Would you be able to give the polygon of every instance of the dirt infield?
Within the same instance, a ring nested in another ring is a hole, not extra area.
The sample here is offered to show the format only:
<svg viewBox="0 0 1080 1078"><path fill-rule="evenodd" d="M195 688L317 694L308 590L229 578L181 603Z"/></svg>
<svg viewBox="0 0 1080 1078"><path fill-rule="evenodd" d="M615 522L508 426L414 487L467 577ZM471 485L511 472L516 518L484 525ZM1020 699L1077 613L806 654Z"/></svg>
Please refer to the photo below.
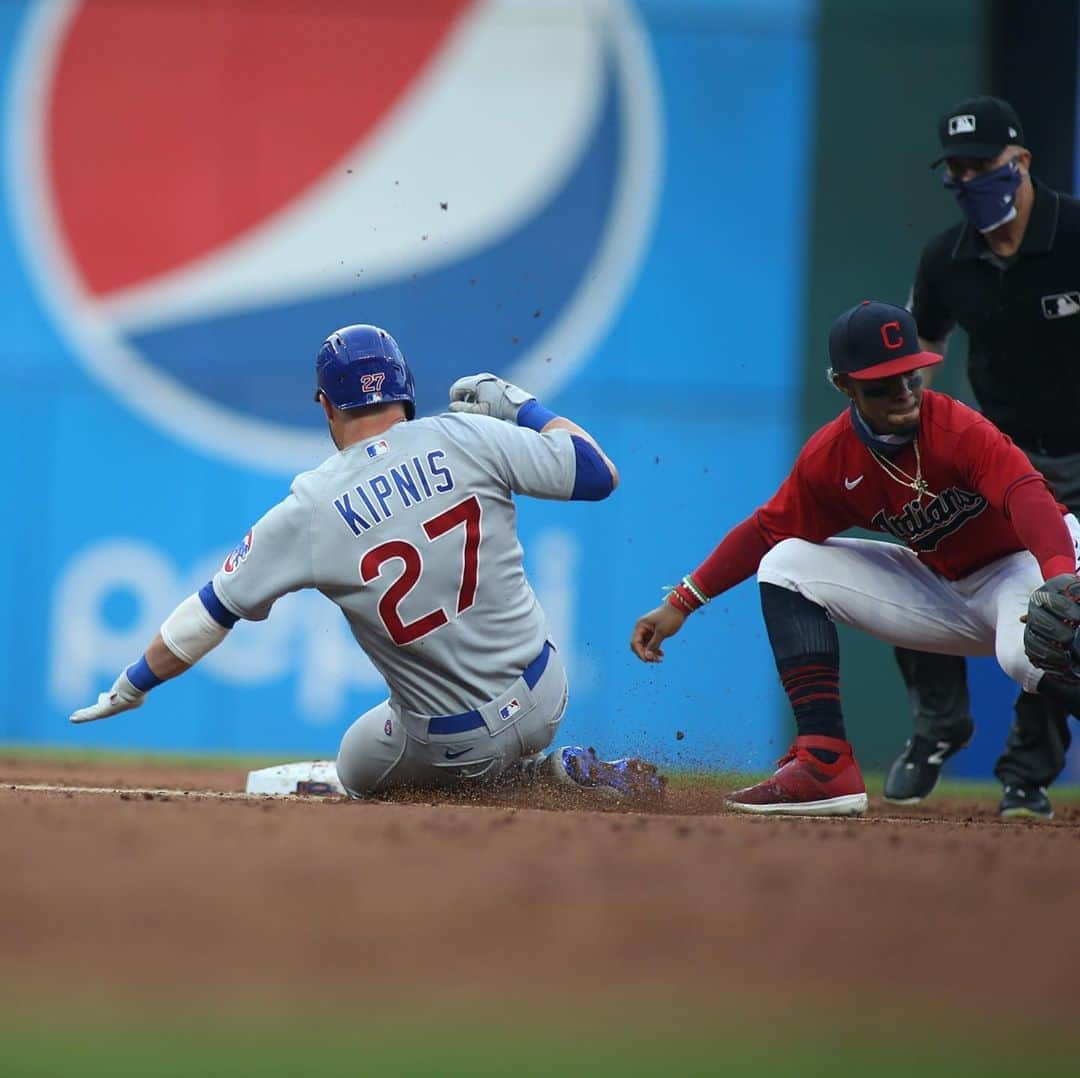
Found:
<svg viewBox="0 0 1080 1078"><path fill-rule="evenodd" d="M896 998L943 1010L961 1004L1005 1017L1016 1015L1017 997L1002 988L1010 970L1037 987L1041 1012L1074 1011L1080 950L1075 911L1080 887L1080 808L1064 805L1053 824L999 823L992 802L939 802L902 813L878 804L865 820L760 819L724 813L716 785L675 789L655 811L640 812L519 795L484 802L350 802L221 798L199 794L242 790L243 771L118 764L40 763L0 759L0 956L7 983L127 988L137 993L175 990L271 993L277 985L308 994L404 990L425 995L451 990L635 993L699 1000L713 993L772 999ZM72 787L111 789L109 793L73 792ZM65 789L28 790L37 783Z"/></svg>

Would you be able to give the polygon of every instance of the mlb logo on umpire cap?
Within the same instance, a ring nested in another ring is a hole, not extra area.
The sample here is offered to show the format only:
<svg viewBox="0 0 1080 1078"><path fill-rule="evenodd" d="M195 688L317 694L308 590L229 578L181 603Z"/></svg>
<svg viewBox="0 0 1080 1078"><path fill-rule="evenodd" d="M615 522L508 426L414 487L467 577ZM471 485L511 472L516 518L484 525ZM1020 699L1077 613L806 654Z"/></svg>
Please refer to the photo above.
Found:
<svg viewBox="0 0 1080 1078"><path fill-rule="evenodd" d="M846 374L858 380L875 380L894 376L941 363L944 356L921 350L914 318L905 308L879 301L865 300L837 318L830 330L828 342L831 375Z"/></svg>
<svg viewBox="0 0 1080 1078"><path fill-rule="evenodd" d="M930 166L937 167L948 157L971 158L985 160L996 158L1008 144L1024 145L1024 137L1019 118L1012 105L1003 99L981 94L958 103L941 117L937 128L942 153Z"/></svg>

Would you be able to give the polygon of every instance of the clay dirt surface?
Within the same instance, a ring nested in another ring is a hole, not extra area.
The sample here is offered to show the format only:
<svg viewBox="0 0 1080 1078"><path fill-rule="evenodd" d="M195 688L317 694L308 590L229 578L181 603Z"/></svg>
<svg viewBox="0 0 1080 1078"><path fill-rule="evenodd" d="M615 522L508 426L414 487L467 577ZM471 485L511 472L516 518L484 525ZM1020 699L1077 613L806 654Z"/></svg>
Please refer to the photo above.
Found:
<svg viewBox="0 0 1080 1078"><path fill-rule="evenodd" d="M1048 1015L1075 1011L1080 948L1076 909L1080 886L1080 806L1060 801L1053 823L1002 822L989 799L938 800L907 810L876 801L861 820L746 817L725 811L717 782L675 786L661 804L635 808L537 790L476 797L405 796L387 801L241 798L243 770L152 763L46 762L0 757L0 966L9 985L158 994L177 991L271 994L278 988L316 998L349 992L544 992L566 998L633 994L700 1001L714 994L775 1001L898 1000L944 1012L962 1005L1004 1020L1031 1006ZM1009 988L1011 970L1038 993L1019 997Z"/></svg>

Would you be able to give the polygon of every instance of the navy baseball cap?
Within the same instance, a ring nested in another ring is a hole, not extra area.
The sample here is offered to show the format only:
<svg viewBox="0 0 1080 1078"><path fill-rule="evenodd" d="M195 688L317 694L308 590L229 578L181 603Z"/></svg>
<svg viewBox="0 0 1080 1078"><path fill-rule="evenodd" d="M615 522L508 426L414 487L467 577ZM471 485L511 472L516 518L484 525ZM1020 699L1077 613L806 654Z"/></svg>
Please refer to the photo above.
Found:
<svg viewBox="0 0 1080 1078"><path fill-rule="evenodd" d="M828 350L832 374L848 374L858 380L883 379L941 363L943 355L921 351L915 319L905 308L879 301L865 300L837 318L829 331Z"/></svg>
<svg viewBox="0 0 1080 1078"><path fill-rule="evenodd" d="M956 104L939 119L938 132L942 153L931 165L933 169L950 157L972 158L984 160L996 158L1008 144L1024 145L1024 135L1018 115L1010 102L986 94L966 99Z"/></svg>

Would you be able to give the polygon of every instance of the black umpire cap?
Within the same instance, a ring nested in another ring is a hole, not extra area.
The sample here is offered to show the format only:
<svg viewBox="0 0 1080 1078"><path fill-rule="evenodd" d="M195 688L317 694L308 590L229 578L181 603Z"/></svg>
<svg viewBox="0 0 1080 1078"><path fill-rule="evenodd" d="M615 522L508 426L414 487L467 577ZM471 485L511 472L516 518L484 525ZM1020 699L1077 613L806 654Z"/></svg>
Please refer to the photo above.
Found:
<svg viewBox="0 0 1080 1078"><path fill-rule="evenodd" d="M938 353L921 351L915 319L905 308L879 301L865 300L838 317L831 328L828 339L828 350L832 374L846 374L858 380L871 380L887 378L942 363L944 357Z"/></svg>
<svg viewBox="0 0 1080 1078"><path fill-rule="evenodd" d="M980 95L963 100L952 107L939 119L938 132L942 153L930 166L934 169L949 157L992 159L998 156L1008 144L1024 145L1024 136L1019 117L1010 103L1002 99L986 95Z"/></svg>

